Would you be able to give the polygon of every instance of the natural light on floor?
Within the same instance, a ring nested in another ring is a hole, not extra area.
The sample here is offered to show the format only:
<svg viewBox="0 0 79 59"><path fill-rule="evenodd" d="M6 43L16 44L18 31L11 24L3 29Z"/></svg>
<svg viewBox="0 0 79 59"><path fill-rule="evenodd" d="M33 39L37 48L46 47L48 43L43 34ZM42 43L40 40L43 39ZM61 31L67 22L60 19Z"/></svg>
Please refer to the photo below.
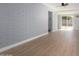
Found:
<svg viewBox="0 0 79 59"><path fill-rule="evenodd" d="M62 25L61 30L68 31L72 31L73 30L73 26L63 26Z"/></svg>

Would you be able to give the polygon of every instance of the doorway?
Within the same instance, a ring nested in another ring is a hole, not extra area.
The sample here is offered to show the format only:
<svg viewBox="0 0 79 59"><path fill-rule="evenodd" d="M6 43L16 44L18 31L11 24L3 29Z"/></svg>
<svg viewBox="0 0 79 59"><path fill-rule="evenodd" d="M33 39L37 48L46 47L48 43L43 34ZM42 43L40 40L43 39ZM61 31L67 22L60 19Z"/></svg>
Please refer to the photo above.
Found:
<svg viewBox="0 0 79 59"><path fill-rule="evenodd" d="M52 32L52 18L53 14L52 16L52 11L48 11L48 32Z"/></svg>
<svg viewBox="0 0 79 59"><path fill-rule="evenodd" d="M73 17L71 16L62 16L62 23L61 30L73 30Z"/></svg>

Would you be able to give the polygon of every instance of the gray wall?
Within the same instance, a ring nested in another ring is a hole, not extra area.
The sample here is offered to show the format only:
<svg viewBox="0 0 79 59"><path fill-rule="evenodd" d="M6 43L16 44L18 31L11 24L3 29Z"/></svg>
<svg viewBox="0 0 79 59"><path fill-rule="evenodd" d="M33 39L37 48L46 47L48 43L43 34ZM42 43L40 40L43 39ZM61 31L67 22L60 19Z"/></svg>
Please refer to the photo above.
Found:
<svg viewBox="0 0 79 59"><path fill-rule="evenodd" d="M74 30L79 30L79 17L75 17L74 15L73 22Z"/></svg>
<svg viewBox="0 0 79 59"><path fill-rule="evenodd" d="M41 4L15 4L11 3L13 4L0 4L0 48L10 45L14 44L18 42L22 41L35 36L45 33L48 31L48 8Z"/></svg>

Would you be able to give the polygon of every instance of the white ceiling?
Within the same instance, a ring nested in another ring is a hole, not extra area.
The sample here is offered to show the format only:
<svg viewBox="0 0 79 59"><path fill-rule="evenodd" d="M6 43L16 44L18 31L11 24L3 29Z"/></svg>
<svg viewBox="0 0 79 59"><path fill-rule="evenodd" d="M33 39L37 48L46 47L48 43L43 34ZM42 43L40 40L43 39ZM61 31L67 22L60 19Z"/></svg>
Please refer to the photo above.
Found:
<svg viewBox="0 0 79 59"><path fill-rule="evenodd" d="M60 14L74 14L72 15L76 14L79 14L79 3L69 3L69 5L65 6L61 6L61 3L48 3L44 4L51 8L55 11L56 11Z"/></svg>

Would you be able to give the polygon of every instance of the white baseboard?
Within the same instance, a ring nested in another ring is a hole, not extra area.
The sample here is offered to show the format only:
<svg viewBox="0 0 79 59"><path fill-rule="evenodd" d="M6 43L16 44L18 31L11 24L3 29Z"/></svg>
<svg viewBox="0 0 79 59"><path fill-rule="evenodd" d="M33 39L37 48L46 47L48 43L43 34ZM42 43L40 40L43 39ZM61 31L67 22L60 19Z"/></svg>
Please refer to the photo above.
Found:
<svg viewBox="0 0 79 59"><path fill-rule="evenodd" d="M48 34L48 32L34 37L32 38L27 39L23 41L19 42L18 43L7 46L0 49L0 53L10 49L20 45L28 42L35 39L43 36L47 34Z"/></svg>

